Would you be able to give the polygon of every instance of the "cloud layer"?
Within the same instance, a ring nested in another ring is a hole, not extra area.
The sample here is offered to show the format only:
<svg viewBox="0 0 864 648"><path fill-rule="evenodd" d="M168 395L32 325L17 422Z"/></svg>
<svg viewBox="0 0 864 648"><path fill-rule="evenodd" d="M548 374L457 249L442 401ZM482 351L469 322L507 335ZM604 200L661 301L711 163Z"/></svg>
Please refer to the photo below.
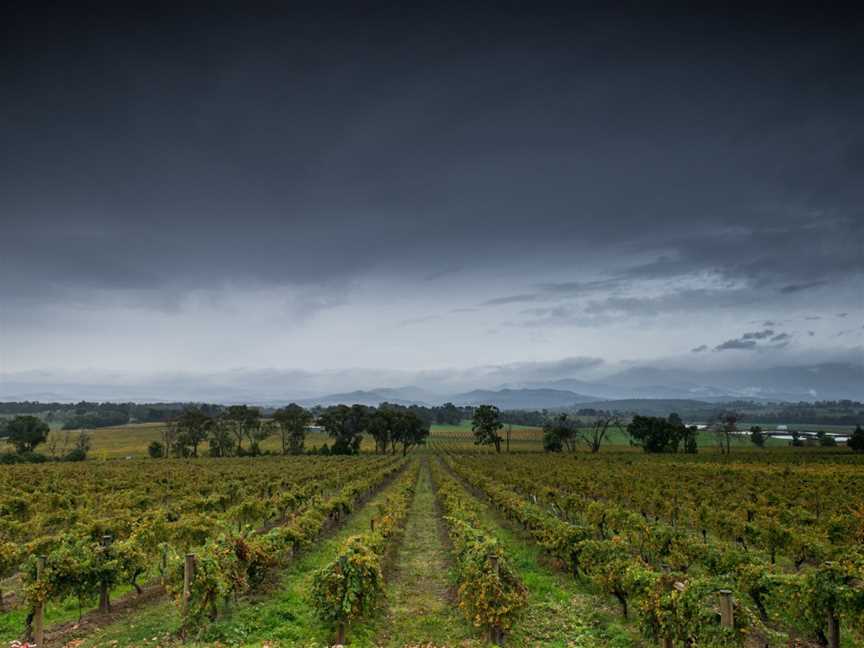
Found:
<svg viewBox="0 0 864 648"><path fill-rule="evenodd" d="M0 304L0 370L225 371L232 367L297 367L327 371L359 366L414 371L558 361L570 357L597 357L611 363L681 356L713 364L749 352L833 354L839 341L851 350L862 343L864 260L864 91L853 63L862 52L851 19L790 10L780 19L755 19L750 13L671 15L636 10L624 21L613 11L519 9L431 11L300 8L241 16L215 9L206 16L129 14L120 5L96 11L92 20L33 5L9 13L9 55L0 62L0 81L9 91L0 109Z"/></svg>

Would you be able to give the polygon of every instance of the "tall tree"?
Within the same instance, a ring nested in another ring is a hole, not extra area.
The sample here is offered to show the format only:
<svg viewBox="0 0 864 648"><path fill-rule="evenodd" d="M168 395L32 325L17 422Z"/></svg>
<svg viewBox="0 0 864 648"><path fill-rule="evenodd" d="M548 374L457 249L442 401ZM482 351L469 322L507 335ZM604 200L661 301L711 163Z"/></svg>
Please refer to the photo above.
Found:
<svg viewBox="0 0 864 648"><path fill-rule="evenodd" d="M634 415L627 427L627 431L631 439L631 444L642 448L647 453L677 452L681 441L689 431L683 424L677 425L665 418L661 417Z"/></svg>
<svg viewBox="0 0 864 648"><path fill-rule="evenodd" d="M198 447L200 443L207 439L210 429L213 424L213 419L202 411L196 408L187 408L181 413L176 422L177 434L176 444L184 449L180 454L189 454L194 457L198 457Z"/></svg>
<svg viewBox="0 0 864 648"><path fill-rule="evenodd" d="M310 425L313 419L312 415L309 411L294 402L274 412L273 419L280 428L282 454L301 454L304 450L306 428Z"/></svg>
<svg viewBox="0 0 864 648"><path fill-rule="evenodd" d="M754 425L750 427L750 439L753 444L760 448L763 448L765 444L765 436L762 429L760 425Z"/></svg>
<svg viewBox="0 0 864 648"><path fill-rule="evenodd" d="M435 414L435 422L439 424L443 424L458 425L463 418L462 411L451 402L447 402L440 406L441 407L434 408Z"/></svg>
<svg viewBox="0 0 864 648"><path fill-rule="evenodd" d="M260 445L268 438L274 435L278 429L278 424L274 421L266 421L257 420L255 424L246 429L250 439L250 453L254 456L258 456L261 452Z"/></svg>
<svg viewBox="0 0 864 648"><path fill-rule="evenodd" d="M392 414L393 427L391 433L394 441L399 442L402 446L402 453L404 457L410 448L416 445L424 444L429 434L429 425L416 412L408 410L396 411Z"/></svg>
<svg viewBox="0 0 864 648"><path fill-rule="evenodd" d="M169 457L174 451L178 436L177 420L174 419L167 422L161 429L162 441L162 448L165 457Z"/></svg>
<svg viewBox="0 0 864 648"><path fill-rule="evenodd" d="M37 416L25 415L23 416L17 416L6 424L5 429L5 433L10 443L14 445L17 453L33 452L37 446L46 441L50 430L49 426Z"/></svg>
<svg viewBox="0 0 864 648"><path fill-rule="evenodd" d="M235 454L236 446L230 425L221 417L215 419L213 424L210 428L208 441L210 455L214 457L226 457Z"/></svg>
<svg viewBox="0 0 864 648"><path fill-rule="evenodd" d="M730 454L731 450L731 438L737 430L737 425L738 415L734 412L727 412L719 415L717 421L714 426L714 431L719 443L721 451L725 454Z"/></svg>
<svg viewBox="0 0 864 648"><path fill-rule="evenodd" d="M566 413L562 413L546 421L543 426L544 434L544 448L548 451L560 451L565 448L571 452L575 451L578 439L578 434L579 420L571 419Z"/></svg>
<svg viewBox="0 0 864 648"><path fill-rule="evenodd" d="M319 416L319 422L334 440L331 452L335 454L355 454L359 452L363 432L367 424L371 411L364 405L354 405L350 407L344 405L338 405L325 409Z"/></svg>
<svg viewBox="0 0 864 648"><path fill-rule="evenodd" d="M499 419L500 415L499 409L493 405L480 405L474 410L474 414L472 422L472 428L475 438L475 444L480 445L485 445L494 444L497 453L501 452L501 444L502 438L499 433L503 426Z"/></svg>
<svg viewBox="0 0 864 648"><path fill-rule="evenodd" d="M698 428L694 424L689 426L682 426L682 435L684 446L684 453L695 454L698 452Z"/></svg>
<svg viewBox="0 0 864 648"><path fill-rule="evenodd" d="M254 440L252 437L253 430L257 428L260 422L260 411L256 408L251 408L246 405L231 405L222 413L222 418L225 423L232 432L237 440L237 454L244 454L243 443L244 438L248 439L251 444Z"/></svg>
<svg viewBox="0 0 864 648"><path fill-rule="evenodd" d="M847 446L855 452L860 453L864 452L864 429L862 429L861 425L857 425L855 429L847 440Z"/></svg>
<svg viewBox="0 0 864 648"><path fill-rule="evenodd" d="M398 407L387 403L382 403L378 409L370 412L367 422L366 429L373 438L375 442L375 452L385 454L392 438L398 412Z"/></svg>

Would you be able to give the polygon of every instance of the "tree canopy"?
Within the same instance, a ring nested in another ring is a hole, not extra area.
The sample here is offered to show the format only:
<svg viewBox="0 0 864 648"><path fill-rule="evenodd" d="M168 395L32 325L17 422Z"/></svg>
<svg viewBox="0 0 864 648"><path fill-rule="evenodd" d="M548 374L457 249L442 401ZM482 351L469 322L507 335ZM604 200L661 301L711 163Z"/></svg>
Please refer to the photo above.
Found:
<svg viewBox="0 0 864 648"><path fill-rule="evenodd" d="M499 421L500 411L495 405L480 405L475 409L472 424L472 428L475 438L475 444L480 445L487 445L494 444L496 451L500 453L500 449L502 438L498 432L503 428L503 424Z"/></svg>
<svg viewBox="0 0 864 648"><path fill-rule="evenodd" d="M855 429L847 441L847 446L855 452L860 453L864 452L864 429L858 424Z"/></svg>
<svg viewBox="0 0 864 648"><path fill-rule="evenodd" d="M17 416L7 423L5 427L5 432L9 442L15 446L16 450L19 454L33 452L37 446L45 442L49 433L50 429L48 425L36 416L28 415Z"/></svg>
<svg viewBox="0 0 864 648"><path fill-rule="evenodd" d="M646 452L651 453L678 452L683 441L685 452L696 452L696 434L695 429L686 427L678 415L673 413L669 418L635 415L627 427L627 431L631 439L631 444L642 448Z"/></svg>
<svg viewBox="0 0 864 648"><path fill-rule="evenodd" d="M273 415L273 419L279 427L281 438L282 454L302 454L304 450L306 427L311 424L313 417L309 411L294 402L284 407L275 411Z"/></svg>

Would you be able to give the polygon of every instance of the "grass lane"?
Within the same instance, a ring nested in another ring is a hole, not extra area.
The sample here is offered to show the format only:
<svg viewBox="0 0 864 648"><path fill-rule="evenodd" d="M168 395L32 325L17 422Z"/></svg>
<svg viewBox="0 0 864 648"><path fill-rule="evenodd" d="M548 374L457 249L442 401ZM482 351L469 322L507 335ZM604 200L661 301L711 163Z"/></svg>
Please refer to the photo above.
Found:
<svg viewBox="0 0 864 648"><path fill-rule="evenodd" d="M428 464L428 459L424 458L413 503L406 525L404 538L389 574L387 590L387 608L376 621L376 646L397 648L406 645L466 646L483 645L473 640L477 633L464 618L449 595L452 584L450 576L451 563L441 518L437 507Z"/></svg>

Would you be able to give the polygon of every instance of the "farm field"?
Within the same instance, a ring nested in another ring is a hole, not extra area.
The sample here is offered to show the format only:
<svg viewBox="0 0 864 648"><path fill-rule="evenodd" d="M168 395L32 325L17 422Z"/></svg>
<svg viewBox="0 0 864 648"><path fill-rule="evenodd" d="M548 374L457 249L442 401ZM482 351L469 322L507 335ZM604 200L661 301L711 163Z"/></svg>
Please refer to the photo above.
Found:
<svg viewBox="0 0 864 648"><path fill-rule="evenodd" d="M91 443L90 457L97 459L132 458L144 458L148 456L147 447L152 442L161 440L165 423L133 423L126 425L91 429L87 430ZM465 450L490 451L489 447L479 448L475 445L470 421L464 421L458 425L431 425L430 442L434 446ZM542 452L542 428L519 425L512 425L510 432L510 450L516 452ZM639 451L629 447L629 438L625 431L611 427L604 444L622 451ZM48 445L53 441L59 449L73 444L78 430L62 431L55 424L49 434ZM311 431L306 434L306 449L314 449L333 442L323 432ZM850 426L805 425L797 427L803 431L823 430L835 434L849 434ZM699 447L707 453L718 445L715 437L711 432L699 431L698 436ZM756 451L746 434L732 438L732 445L739 449ZM275 453L280 451L280 443L276 435L261 442L262 451ZM780 448L789 446L789 440L768 438L765 446ZM361 452L375 452L375 445L371 438L365 437L361 445ZM0 452L13 450L11 445L0 442ZM749 429L750 423L740 423L739 428L743 430ZM777 425L761 424L766 429L773 429ZM507 435L507 425L501 435ZM202 449L206 454L206 442Z"/></svg>
<svg viewBox="0 0 864 648"><path fill-rule="evenodd" d="M515 646L654 646L665 638L691 638L700 646L819 646L838 627L841 647L864 646L864 459L844 449L788 448L655 456L624 447L551 455L516 451L516 442L531 450L538 429L514 427L510 453L469 452L465 426L439 426L428 447L397 455L111 460L6 467L0 476L0 551L4 610L0 612L0 642L22 638L29 614L42 606L47 646L181 646L324 646L344 637L353 646L485 646L492 640ZM107 456L124 456L136 435L152 434L152 426L126 426L123 449ZM719 591L730 591L733 626L721 626ZM187 554L195 555L184 590ZM36 556L46 556L38 580Z"/></svg>
<svg viewBox="0 0 864 648"><path fill-rule="evenodd" d="M459 425L432 425L430 442L440 447L467 451L474 450L481 452L494 452L494 448L486 447L479 448L475 445L470 421L465 421ZM511 430L510 449L514 452L543 452L542 438L544 432L538 427L513 425ZM639 448L631 448L626 431L616 428L610 428L603 445L613 447L618 451L629 451L640 452ZM717 439L711 432L700 431L697 436L699 447L704 451L712 451L717 445ZM743 432L742 435L733 437L730 444L741 450L755 449L748 436ZM766 440L766 446L779 448L789 446L789 441L770 438ZM845 434L850 431L849 426L836 426L836 432ZM506 424L501 433L506 438L508 426ZM827 428L832 426L823 426L819 429Z"/></svg>
<svg viewBox="0 0 864 648"><path fill-rule="evenodd" d="M152 441L160 441L165 423L133 423L120 426L89 429L85 432L90 436L91 446L90 454L94 459L137 458L144 458L148 456L147 448ZM306 449L318 448L333 441L324 433L312 431L306 434ZM264 440L261 444L262 451L279 452L280 444L278 437L274 436ZM49 434L48 443L55 439L61 448L67 432L54 426ZM374 443L365 438L361 447L362 451L374 451ZM0 442L0 452L13 450L11 445ZM70 446L78 434L78 430L70 430ZM206 442L203 447L206 453Z"/></svg>

